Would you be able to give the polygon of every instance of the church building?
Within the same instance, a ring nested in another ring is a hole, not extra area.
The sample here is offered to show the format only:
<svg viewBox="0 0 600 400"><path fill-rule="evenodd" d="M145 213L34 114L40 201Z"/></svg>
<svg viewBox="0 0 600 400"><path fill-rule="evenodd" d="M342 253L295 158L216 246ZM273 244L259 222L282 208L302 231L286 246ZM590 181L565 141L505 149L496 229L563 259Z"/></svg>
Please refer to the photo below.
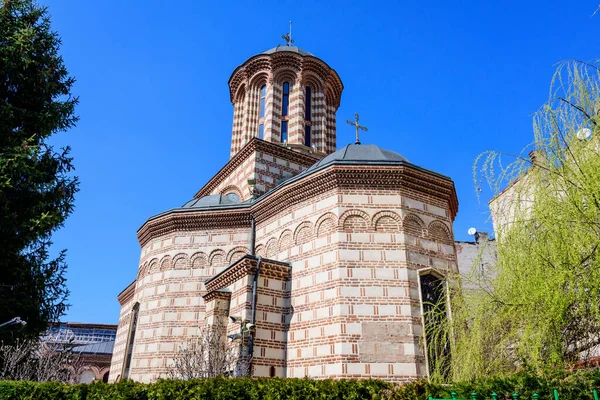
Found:
<svg viewBox="0 0 600 400"><path fill-rule="evenodd" d="M136 279L118 295L121 309L109 380L128 378L146 383L166 376L180 345L200 331L202 326L236 315L251 325L251 375L256 377L377 378L392 381L414 380L429 375L423 309L428 288L438 285L449 272L458 273L452 224L459 208L454 182L448 177L413 164L400 154L358 140L358 116L355 125L357 140L352 144L336 142L336 115L344 87L336 71L315 55L293 46L280 46L251 57L234 70L229 80L230 98L234 108L229 161L183 205L150 217L137 232L141 253ZM230 332L241 327L230 321Z"/></svg>

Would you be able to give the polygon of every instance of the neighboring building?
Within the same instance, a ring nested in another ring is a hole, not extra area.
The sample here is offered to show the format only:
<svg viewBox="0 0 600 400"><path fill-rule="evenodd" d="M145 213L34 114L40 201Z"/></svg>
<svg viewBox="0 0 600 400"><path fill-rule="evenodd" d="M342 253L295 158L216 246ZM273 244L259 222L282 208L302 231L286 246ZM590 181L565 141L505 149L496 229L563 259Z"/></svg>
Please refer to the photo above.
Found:
<svg viewBox="0 0 600 400"><path fill-rule="evenodd" d="M399 154L373 145L349 144L336 151L336 111L340 103L343 86L338 74L322 60L296 47L278 47L252 57L235 69L228 83L234 111L230 161L184 205L149 218L137 232L141 250L137 278L118 296L121 312L109 379L129 378L139 381L152 381L166 375L180 345L204 324L227 320L227 316L238 315L256 325L253 335L252 376L333 378L379 378L394 381L416 380L427 375L427 361L423 343L422 297L431 297L427 290L450 272L457 272L452 225L459 206L452 179L413 164ZM231 323L230 332L240 328Z"/></svg>
<svg viewBox="0 0 600 400"><path fill-rule="evenodd" d="M117 325L65 322L59 323L52 323L49 328L42 337L43 342L67 346L73 349L73 353L79 355L78 366L78 371L74 371L77 383L89 383L95 381L108 381L110 365L114 343L117 331Z"/></svg>
<svg viewBox="0 0 600 400"><path fill-rule="evenodd" d="M456 241L455 245L458 268L460 274L462 287L464 290L475 289L486 287L492 277L491 272L497 261L497 251L495 238L489 238L487 232L477 232L475 235L475 241Z"/></svg>

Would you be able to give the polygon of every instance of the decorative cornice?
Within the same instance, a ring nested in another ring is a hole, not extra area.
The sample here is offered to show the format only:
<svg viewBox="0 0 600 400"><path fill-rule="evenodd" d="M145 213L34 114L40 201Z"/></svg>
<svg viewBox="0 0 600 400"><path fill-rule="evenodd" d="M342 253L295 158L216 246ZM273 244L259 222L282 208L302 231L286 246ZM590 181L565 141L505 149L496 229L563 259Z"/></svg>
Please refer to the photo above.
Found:
<svg viewBox="0 0 600 400"><path fill-rule="evenodd" d="M231 291L226 291L218 289L217 290L213 290L209 292L202 296L205 302L207 302L218 299L226 300L230 299L232 295Z"/></svg>
<svg viewBox="0 0 600 400"><path fill-rule="evenodd" d="M257 138L253 138L226 163L221 170L202 187L194 196L194 198L199 198L210 194L215 190L217 186L230 176L232 172L251 156L256 152L263 152L274 156L279 157L306 167L310 166L317 162L322 157L299 153L287 148L282 145L269 142Z"/></svg>
<svg viewBox="0 0 600 400"><path fill-rule="evenodd" d="M135 292L136 280L135 280L127 286L122 292L118 294L117 299L118 300L120 305L122 306L132 299L134 295Z"/></svg>
<svg viewBox="0 0 600 400"><path fill-rule="evenodd" d="M233 284L244 276L253 275L256 271L258 264L258 258L250 255L246 255L215 276L206 280L205 285L206 289L210 292L225 288ZM261 262L261 269L260 276L263 277L279 279L286 281L290 279L291 266L287 263L263 258Z"/></svg>
<svg viewBox="0 0 600 400"><path fill-rule="evenodd" d="M189 212L166 213L162 216L158 218L148 220L137 232L138 241L142 247L154 237L165 235L177 231L183 231L204 230L230 228L246 228L250 226L250 215L248 207L234 210L228 209L205 211L193 211L191 208Z"/></svg>
<svg viewBox="0 0 600 400"><path fill-rule="evenodd" d="M252 214L258 223L268 219L281 212L283 207L290 207L325 192L338 188L365 188L374 187L390 189L408 188L416 191L448 202L451 220L453 221L458 211L458 202L454 182L450 179L409 164L393 165L346 165L334 164L316 172L295 178L257 199L255 203L247 204L237 204L229 208L209 209L195 211L183 209L173 211L146 222L138 232L138 239L142 247L153 238L177 231L189 231L222 228L249 228Z"/></svg>

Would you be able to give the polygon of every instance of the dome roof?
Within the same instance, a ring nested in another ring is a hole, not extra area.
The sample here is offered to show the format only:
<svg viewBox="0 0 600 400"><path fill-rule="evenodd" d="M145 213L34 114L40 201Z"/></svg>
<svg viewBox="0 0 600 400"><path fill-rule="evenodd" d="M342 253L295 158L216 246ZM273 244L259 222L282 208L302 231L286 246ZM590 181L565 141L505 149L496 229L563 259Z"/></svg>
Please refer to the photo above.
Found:
<svg viewBox="0 0 600 400"><path fill-rule="evenodd" d="M359 144L350 144L330 154L307 169L301 174L306 174L334 163L347 164L389 164L408 163L409 161L401 155L395 152L381 148L375 145L369 144L365 145Z"/></svg>
<svg viewBox="0 0 600 400"><path fill-rule="evenodd" d="M277 47L267 50L261 53L262 54L273 54L279 52L293 52L299 54L303 56L314 56L313 54L303 50L295 46L284 46L278 45Z"/></svg>

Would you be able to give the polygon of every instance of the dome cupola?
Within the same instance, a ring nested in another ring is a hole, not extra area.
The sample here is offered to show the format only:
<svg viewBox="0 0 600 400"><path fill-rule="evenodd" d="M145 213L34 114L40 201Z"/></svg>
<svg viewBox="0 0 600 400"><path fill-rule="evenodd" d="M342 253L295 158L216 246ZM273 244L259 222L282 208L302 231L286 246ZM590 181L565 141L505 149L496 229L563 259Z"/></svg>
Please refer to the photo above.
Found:
<svg viewBox="0 0 600 400"><path fill-rule="evenodd" d="M231 158L247 143L254 137L267 141L284 145L297 151L324 155L334 152L336 148L336 112L340 104L343 85L336 71L320 59L308 52L294 46L278 46L251 57L235 69L229 80L230 98L234 108L231 149Z"/></svg>

